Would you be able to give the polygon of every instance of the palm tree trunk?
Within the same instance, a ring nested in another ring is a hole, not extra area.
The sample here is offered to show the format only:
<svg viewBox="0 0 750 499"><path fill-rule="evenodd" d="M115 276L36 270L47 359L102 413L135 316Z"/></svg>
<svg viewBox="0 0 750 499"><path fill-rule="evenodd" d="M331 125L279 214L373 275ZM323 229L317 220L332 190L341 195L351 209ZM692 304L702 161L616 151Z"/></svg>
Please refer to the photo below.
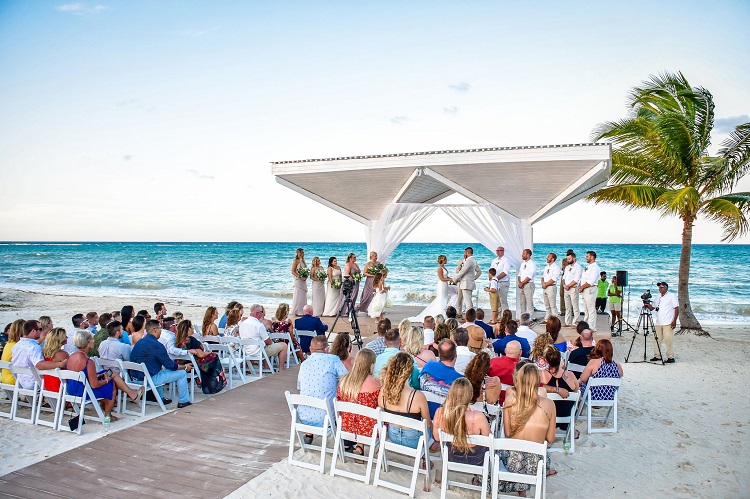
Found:
<svg viewBox="0 0 750 499"><path fill-rule="evenodd" d="M683 220L682 244L678 276L678 291L679 313L680 331L676 334L684 334L688 332L701 336L711 336L707 332L703 330L699 322L693 313L689 298L689 278L691 258L693 222L696 218L691 215L684 215Z"/></svg>

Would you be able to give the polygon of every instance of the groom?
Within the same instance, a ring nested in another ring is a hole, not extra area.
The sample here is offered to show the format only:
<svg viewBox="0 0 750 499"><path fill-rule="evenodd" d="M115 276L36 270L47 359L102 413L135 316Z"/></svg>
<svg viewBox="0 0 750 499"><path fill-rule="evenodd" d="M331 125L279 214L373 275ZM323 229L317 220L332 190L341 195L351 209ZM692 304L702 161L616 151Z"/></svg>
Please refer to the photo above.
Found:
<svg viewBox="0 0 750 499"><path fill-rule="evenodd" d="M475 281L478 276L476 272L475 273L476 263L473 254L473 248L467 247L464 252L464 260L461 268L454 277L453 282L459 284L459 288L462 298L463 304L467 310L474 307L472 300L472 294L475 287Z"/></svg>

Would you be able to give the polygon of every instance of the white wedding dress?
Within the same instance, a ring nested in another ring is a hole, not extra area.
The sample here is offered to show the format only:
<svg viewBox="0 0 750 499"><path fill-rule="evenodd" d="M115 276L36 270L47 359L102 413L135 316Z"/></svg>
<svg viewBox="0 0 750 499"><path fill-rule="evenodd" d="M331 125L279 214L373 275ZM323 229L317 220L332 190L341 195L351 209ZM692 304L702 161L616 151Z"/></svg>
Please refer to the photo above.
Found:
<svg viewBox="0 0 750 499"><path fill-rule="evenodd" d="M434 317L439 314L445 315L445 309L447 308L451 295L452 294L456 294L456 285L449 286L448 282L439 279L437 284L436 295L435 299L421 312L417 316L408 318L413 323L422 323L427 315ZM444 277L448 278L447 270L445 270Z"/></svg>

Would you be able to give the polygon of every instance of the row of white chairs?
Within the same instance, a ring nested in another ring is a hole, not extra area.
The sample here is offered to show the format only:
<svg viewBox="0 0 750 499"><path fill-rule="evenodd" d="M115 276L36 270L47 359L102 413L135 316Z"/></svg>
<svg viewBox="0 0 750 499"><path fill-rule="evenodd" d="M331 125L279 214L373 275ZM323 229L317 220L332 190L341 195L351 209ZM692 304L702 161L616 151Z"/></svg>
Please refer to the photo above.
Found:
<svg viewBox="0 0 750 499"><path fill-rule="evenodd" d="M441 497L445 498L448 486L457 486L481 491L482 499L486 499L488 476L492 481L492 498L498 497L500 480L535 485L535 498L544 497L546 478L546 443L537 443L520 440L487 436L470 436L467 441L473 445L480 445L487 448L481 467L449 461L447 444L452 442L452 435L440 431L441 458L431 458L428 449L430 440L426 421L408 418L358 404L334 400L334 408L329 407L325 400L291 393L287 391L285 395L292 417L288 460L290 464L324 473L327 454L333 454L329 472L331 476L340 475L369 484L374 469L373 486L388 488L414 497L419 476L424 475L424 490L429 492L431 483L431 464L434 459L442 462L442 482ZM506 469L499 455L499 451L519 451L540 455L540 461L535 475L510 472ZM376 420L371 435L361 435L344 431L342 427L342 413L349 413ZM387 439L387 427L390 423L419 432L417 447L413 448L394 443ZM323 426L305 424L297 413L300 406L310 407L323 411ZM404 469L411 472L409 482L405 484L388 480L383 475L391 467ZM295 442L299 443L304 454L313 449L320 452L320 462L314 463L294 458ZM449 471L482 476L482 485L449 480ZM344 449L344 439L370 447L366 455L357 455ZM364 474L341 468L341 463L345 463L347 458L364 461ZM321 446L305 443L304 434L312 434L321 438ZM391 459L392 454L407 458L408 464ZM328 449L328 438L333 436L333 445Z"/></svg>

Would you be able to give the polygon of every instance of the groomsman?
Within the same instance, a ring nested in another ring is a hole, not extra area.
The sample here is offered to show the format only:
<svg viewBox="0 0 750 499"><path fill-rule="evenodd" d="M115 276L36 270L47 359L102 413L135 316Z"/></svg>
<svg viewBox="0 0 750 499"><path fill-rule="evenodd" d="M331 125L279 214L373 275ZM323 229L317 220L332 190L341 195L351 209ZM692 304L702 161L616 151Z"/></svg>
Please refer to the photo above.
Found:
<svg viewBox="0 0 750 499"><path fill-rule="evenodd" d="M574 327L579 319L579 298L578 285L582 275L582 268L577 262L575 253L569 251L567 255L567 260L568 264L565 268L563 276L563 285L565 296L565 327Z"/></svg>
<svg viewBox="0 0 750 499"><path fill-rule="evenodd" d="M554 253L549 253L547 257L547 263L541 281L543 292L543 296L546 313L543 324L553 315L558 316L557 304L556 300L557 294L557 285L561 272L560 266L556 263L557 255Z"/></svg>
<svg viewBox="0 0 750 499"><path fill-rule="evenodd" d="M536 266L532 259L532 250L528 249L523 249L522 256L523 263L520 266L517 277L518 287L520 291L519 295L518 316L524 313L528 313L533 317L534 310L533 297L535 286L534 280L536 272Z"/></svg>
<svg viewBox="0 0 750 499"><path fill-rule="evenodd" d="M501 315L503 311L509 309L508 302L509 282L510 262L504 253L504 247L499 245L496 251L497 258L493 260L491 267L495 269L496 273L496 277L498 284L497 291L500 301L499 312Z"/></svg>
<svg viewBox="0 0 750 499"><path fill-rule="evenodd" d="M596 262L596 253L593 251L586 251L586 257L587 265L583 271L578 288L579 293L583 293L583 302L585 314L585 320L589 325L592 332L597 332L595 327L597 319L596 305L597 287L597 282L600 276L601 270L599 266Z"/></svg>
<svg viewBox="0 0 750 499"><path fill-rule="evenodd" d="M473 290L475 289L475 281L481 273L473 256L473 247L466 247L464 254L464 262L460 270L454 278L454 282L459 283L459 290L461 294L463 303L467 309L474 308L472 297Z"/></svg>

